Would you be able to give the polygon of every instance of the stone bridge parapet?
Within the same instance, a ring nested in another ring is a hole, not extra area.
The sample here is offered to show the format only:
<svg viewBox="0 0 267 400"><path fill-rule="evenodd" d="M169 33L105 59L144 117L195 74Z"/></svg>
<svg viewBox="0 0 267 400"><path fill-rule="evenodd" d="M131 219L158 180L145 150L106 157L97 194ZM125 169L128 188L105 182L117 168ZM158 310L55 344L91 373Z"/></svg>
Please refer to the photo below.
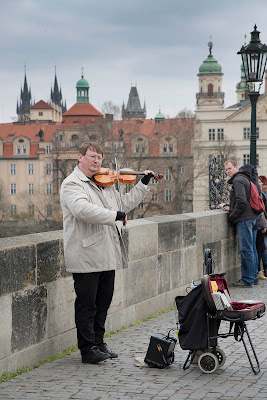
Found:
<svg viewBox="0 0 267 400"><path fill-rule="evenodd" d="M123 237L127 250L130 267L117 270L114 296L106 324L107 332L116 330L135 321L144 319L152 314L174 305L175 296L185 294L192 281L199 282L203 274L203 262L204 250L209 247L212 251L214 272L226 272L228 282L238 278L240 268L236 232L228 226L227 213L217 210L186 214L161 216L129 221L123 232ZM62 230L0 239L0 344L0 374L13 371L23 366L31 365L57 352L76 344L76 333L74 321L74 305L75 295L72 276L66 272L64 264Z"/></svg>

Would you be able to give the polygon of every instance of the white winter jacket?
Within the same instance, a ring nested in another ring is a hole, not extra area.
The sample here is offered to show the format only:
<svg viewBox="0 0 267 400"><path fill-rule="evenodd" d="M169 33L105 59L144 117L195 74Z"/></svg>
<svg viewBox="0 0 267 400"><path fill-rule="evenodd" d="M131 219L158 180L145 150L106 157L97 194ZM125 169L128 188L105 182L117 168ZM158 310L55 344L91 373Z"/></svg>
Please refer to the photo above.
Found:
<svg viewBox="0 0 267 400"><path fill-rule="evenodd" d="M119 193L115 190L114 185L101 189L82 172L77 166L74 170L62 183L60 197L63 215L63 230L65 263L67 271L73 273L80 273L113 270L119 267L126 266L127 259L121 236L121 229L122 223L115 220L117 212L120 208L119 204ZM130 192L122 196L123 211L127 213L138 205L144 198L150 189L140 181L134 186Z"/></svg>

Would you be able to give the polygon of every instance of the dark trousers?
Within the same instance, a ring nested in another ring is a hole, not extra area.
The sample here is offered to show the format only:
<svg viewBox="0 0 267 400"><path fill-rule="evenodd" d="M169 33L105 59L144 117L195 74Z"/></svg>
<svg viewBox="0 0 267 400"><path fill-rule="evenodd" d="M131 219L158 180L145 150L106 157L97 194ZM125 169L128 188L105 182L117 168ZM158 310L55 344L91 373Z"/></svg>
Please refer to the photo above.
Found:
<svg viewBox="0 0 267 400"><path fill-rule="evenodd" d="M115 270L87 273L74 273L73 275L75 292L76 292L75 308L75 320L77 331L78 347L80 350L82 355L85 355L93 345L102 343L105 331L105 323L108 309L112 300L114 290Z"/></svg>
<svg viewBox="0 0 267 400"><path fill-rule="evenodd" d="M256 247L258 255L258 262L259 260L258 267L258 271L262 270L261 269L260 266L261 259L262 261L263 254L265 250L265 242L264 244L265 233L262 233L261 230L257 230L256 245Z"/></svg>

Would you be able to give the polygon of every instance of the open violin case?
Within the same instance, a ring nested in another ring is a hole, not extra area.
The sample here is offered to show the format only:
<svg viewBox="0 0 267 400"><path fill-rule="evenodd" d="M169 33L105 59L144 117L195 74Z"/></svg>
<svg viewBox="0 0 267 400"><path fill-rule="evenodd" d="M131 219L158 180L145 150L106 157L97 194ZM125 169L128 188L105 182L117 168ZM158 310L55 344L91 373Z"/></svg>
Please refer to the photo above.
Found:
<svg viewBox="0 0 267 400"><path fill-rule="evenodd" d="M222 274L220 275L207 275L202 278L201 282L203 287L204 295L208 308L212 314L216 314L217 317L222 320L231 320L246 321L254 319L259 318L264 315L265 311L265 304L256 300L245 300L232 302L230 294L226 280Z"/></svg>
<svg viewBox="0 0 267 400"><path fill-rule="evenodd" d="M189 350L188 356L184 364L183 369L187 369L192 364L197 363L201 371L205 373L213 373L218 368L223 366L226 360L226 356L224 352L218 345L218 339L225 338L233 336L236 341L242 342L252 370L257 375L260 371L260 365L251 339L247 327L247 321L252 321L263 316L265 312L265 304L257 300L247 299L240 301L232 301L226 280L223 274L212 274L212 257L210 249L206 249L204 259L204 275L199 285L195 287L185 296L178 296L175 298L178 314L178 318L177 329L179 333L179 344L183 350ZM225 323L223 328L225 332L220 332L221 321L225 321L229 322L229 329L225 331Z"/></svg>

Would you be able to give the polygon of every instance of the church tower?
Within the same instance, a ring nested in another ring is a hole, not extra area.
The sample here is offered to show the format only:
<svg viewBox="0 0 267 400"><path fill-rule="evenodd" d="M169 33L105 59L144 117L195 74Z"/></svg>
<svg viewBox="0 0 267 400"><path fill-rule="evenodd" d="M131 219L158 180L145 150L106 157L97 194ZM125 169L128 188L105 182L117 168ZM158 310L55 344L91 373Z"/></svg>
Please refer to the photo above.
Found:
<svg viewBox="0 0 267 400"><path fill-rule="evenodd" d="M236 86L237 99L237 103L240 103L240 101L249 99L248 95L249 91L249 89L248 85L246 81L243 64L241 66L241 80Z"/></svg>
<svg viewBox="0 0 267 400"><path fill-rule="evenodd" d="M212 52L213 42L208 42L209 50L209 54L206 60L202 64L199 69L198 78L199 76L199 93L196 94L197 102L197 109L219 109L223 108L224 102L224 94L222 91L222 77L223 75L221 66L218 63L213 57Z"/></svg>
<svg viewBox="0 0 267 400"><path fill-rule="evenodd" d="M77 82L76 86L77 94L77 103L89 103L89 89L90 87L88 81L85 79L84 78L83 72L82 71L81 79Z"/></svg>
<svg viewBox="0 0 267 400"><path fill-rule="evenodd" d="M51 87L51 99L52 105L57 106L57 108L62 111L60 111L62 114L66 112L67 111L66 104L66 99L64 105L62 97L62 92L61 88L59 89L56 72L55 71L54 88L53 90Z"/></svg>
<svg viewBox="0 0 267 400"><path fill-rule="evenodd" d="M26 74L26 70L25 68L25 73L23 89L22 87L21 90L20 98L19 103L17 100L17 105L16 110L18 117L18 121L21 122L25 122L29 120L30 110L31 104L32 106L31 99L31 89L28 89L27 79Z"/></svg>
<svg viewBox="0 0 267 400"><path fill-rule="evenodd" d="M126 109L123 102L122 109L122 120L141 119L145 119L146 117L146 107L145 102L143 109L141 106L137 89L137 87L132 86L130 92Z"/></svg>

